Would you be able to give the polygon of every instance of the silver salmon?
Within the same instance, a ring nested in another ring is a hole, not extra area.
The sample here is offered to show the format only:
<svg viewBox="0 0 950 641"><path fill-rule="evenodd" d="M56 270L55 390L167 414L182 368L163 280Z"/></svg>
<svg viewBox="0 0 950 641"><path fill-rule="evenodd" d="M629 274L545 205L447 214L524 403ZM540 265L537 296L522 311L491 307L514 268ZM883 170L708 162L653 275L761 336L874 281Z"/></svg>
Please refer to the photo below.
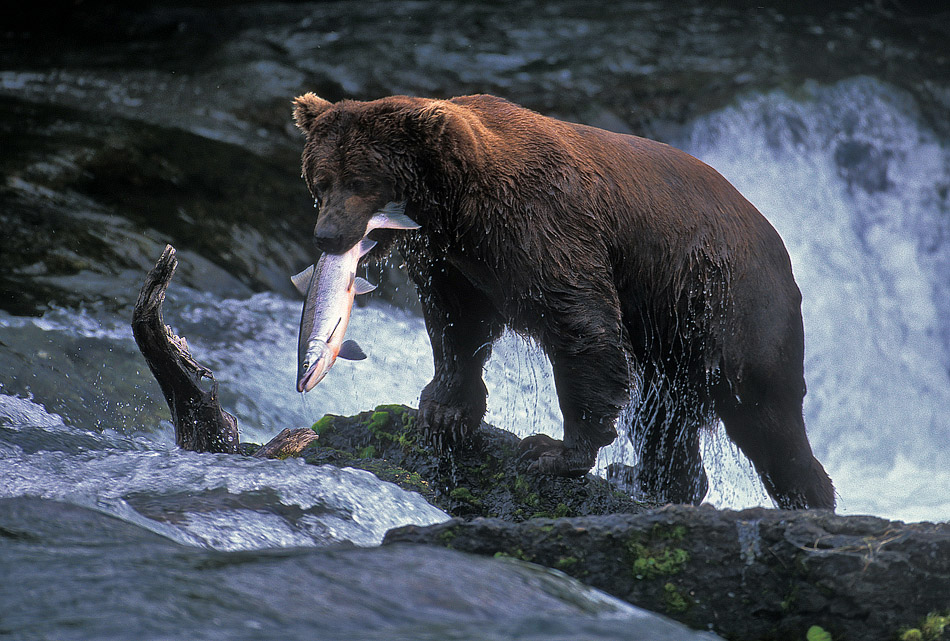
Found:
<svg viewBox="0 0 950 641"><path fill-rule="evenodd" d="M298 363L297 392L308 392L322 380L338 358L360 360L367 356L353 340L344 340L355 296L372 291L376 287L355 274L359 259L377 244L366 237L373 229L383 228L396 229L415 229L420 226L404 214L405 204L389 203L371 218L361 241L342 254L323 254L317 263L291 278L295 287L305 295L298 340Z"/></svg>

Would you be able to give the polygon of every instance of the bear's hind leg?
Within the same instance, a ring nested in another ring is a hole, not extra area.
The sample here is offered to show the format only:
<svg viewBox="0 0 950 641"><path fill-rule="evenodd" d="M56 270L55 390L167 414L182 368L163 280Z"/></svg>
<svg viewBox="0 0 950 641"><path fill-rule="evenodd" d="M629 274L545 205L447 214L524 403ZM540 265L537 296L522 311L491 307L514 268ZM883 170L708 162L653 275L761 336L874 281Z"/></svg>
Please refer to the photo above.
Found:
<svg viewBox="0 0 950 641"><path fill-rule="evenodd" d="M689 402L675 394L676 389L687 390L686 384L675 385L666 377L657 373L656 368L646 367L641 396L629 428L629 438L638 457L635 482L642 499L663 503L700 504L708 491L708 480L703 466L700 448L700 431L709 421L702 399L695 399Z"/></svg>
<svg viewBox="0 0 950 641"><path fill-rule="evenodd" d="M765 394L765 388L759 388L754 393L748 392L737 397L733 393L717 404L717 410L725 425L728 435L752 462L768 493L781 509L819 508L835 509L834 489L831 480L821 464L814 456L807 438L801 407L800 396L796 394L783 394L774 389L772 394Z"/></svg>

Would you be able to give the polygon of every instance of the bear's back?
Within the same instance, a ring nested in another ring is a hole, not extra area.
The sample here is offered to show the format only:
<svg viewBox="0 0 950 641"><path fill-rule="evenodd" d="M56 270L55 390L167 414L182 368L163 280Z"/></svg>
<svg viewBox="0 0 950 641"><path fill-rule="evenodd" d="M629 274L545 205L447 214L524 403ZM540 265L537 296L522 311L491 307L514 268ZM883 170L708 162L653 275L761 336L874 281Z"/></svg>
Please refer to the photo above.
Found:
<svg viewBox="0 0 950 641"><path fill-rule="evenodd" d="M749 268L787 271L789 264L784 243L767 219L716 170L689 154L670 145L634 135L623 134L551 118L492 95L480 94L454 98L449 101L470 112L494 138L493 148L498 150L495 167L506 174L531 171L531 175L518 184L538 190L538 199L550 199L551 185L537 183L540 178L560 184L558 192L584 198L589 202L572 203L570 208L585 214L596 210L601 226L618 238L639 238L655 251L665 250L686 257L698 250L714 255L726 255L732 263L750 262Z"/></svg>

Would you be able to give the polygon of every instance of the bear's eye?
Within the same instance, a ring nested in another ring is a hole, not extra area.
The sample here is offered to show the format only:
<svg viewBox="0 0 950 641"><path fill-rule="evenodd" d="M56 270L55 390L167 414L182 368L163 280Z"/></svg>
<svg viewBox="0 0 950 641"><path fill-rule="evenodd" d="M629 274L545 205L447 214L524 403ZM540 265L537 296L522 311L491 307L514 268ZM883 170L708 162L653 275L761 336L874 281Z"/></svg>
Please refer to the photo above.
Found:
<svg viewBox="0 0 950 641"><path fill-rule="evenodd" d="M367 182L361 179L355 179L350 182L349 186L351 191L357 193L365 193L368 188Z"/></svg>
<svg viewBox="0 0 950 641"><path fill-rule="evenodd" d="M322 205L324 194L330 189L329 181L322 179L317 181L312 185L311 192L315 201L315 206L320 207Z"/></svg>

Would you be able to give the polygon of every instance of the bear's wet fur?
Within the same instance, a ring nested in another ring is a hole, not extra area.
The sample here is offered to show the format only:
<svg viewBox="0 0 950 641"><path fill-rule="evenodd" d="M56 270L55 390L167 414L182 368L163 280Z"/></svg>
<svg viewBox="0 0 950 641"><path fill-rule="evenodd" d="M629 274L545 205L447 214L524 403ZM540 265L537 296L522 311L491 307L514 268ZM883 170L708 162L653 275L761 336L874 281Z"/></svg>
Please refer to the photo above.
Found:
<svg viewBox="0 0 950 641"><path fill-rule="evenodd" d="M563 420L563 442L539 435L523 440L523 455L533 470L559 475L582 475L592 468L599 448L613 441L619 411L634 400L628 432L640 459L635 477L642 495L662 502L699 503L708 489L698 445L702 429L723 421L728 435L751 460L770 495L781 508L834 508L833 483L811 451L802 417L804 344L800 294L783 241L767 220L721 175L692 156L662 143L552 119L491 95L475 95L442 100L395 96L368 102L328 102L310 93L294 100L294 119L306 136L302 173L319 207L313 241L320 251L343 252L360 240L372 214L388 202L406 202L406 213L422 226L418 232L372 232L385 250L399 234L411 278L418 287L436 370L420 397L420 421L435 446L458 446L484 416L487 394L481 375L493 342L507 326L536 340L551 361Z"/></svg>

